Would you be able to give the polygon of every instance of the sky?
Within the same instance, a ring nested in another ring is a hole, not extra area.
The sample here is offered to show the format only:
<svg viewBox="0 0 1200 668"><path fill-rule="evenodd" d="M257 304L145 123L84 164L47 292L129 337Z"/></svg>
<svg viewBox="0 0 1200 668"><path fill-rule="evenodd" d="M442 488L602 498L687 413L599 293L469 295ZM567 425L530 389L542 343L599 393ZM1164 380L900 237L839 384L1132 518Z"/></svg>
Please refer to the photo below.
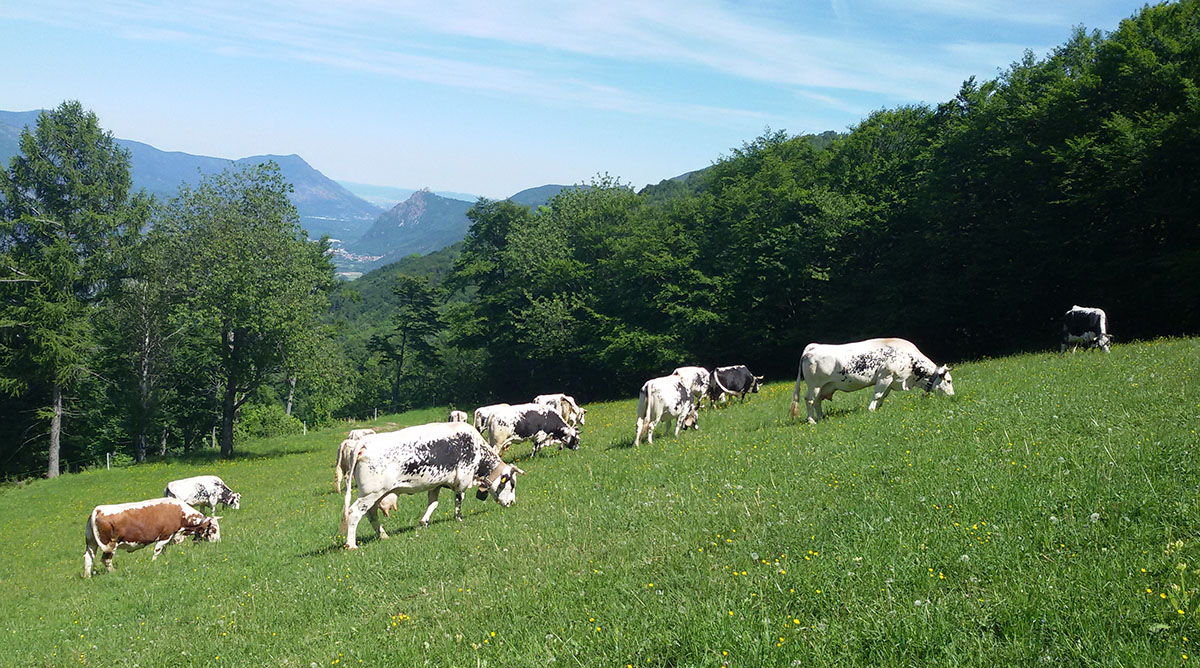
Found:
<svg viewBox="0 0 1200 668"><path fill-rule="evenodd" d="M0 110L51 109L67 99L79 99L116 137L146 142L160 149L234 159L254 155L296 153L331 179L378 185L456 191L499 199L538 185L586 183L605 173L637 188L711 164L770 129L800 134L850 129L874 110L950 100L968 77L993 79L1028 50L1041 58L1069 39L1076 26L1110 32L1142 6L1141 0L834 0L823 2L796 0L613 0L582 2L543 0L293 0L190 0L186 2L0 0Z"/></svg>

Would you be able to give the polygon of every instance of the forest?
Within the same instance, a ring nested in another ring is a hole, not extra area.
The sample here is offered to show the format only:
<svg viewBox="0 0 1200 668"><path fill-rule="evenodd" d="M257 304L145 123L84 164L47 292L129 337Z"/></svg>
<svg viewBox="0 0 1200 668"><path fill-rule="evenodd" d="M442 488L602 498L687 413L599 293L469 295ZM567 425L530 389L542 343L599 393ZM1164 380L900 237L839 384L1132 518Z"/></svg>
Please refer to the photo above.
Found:
<svg viewBox="0 0 1200 668"><path fill-rule="evenodd" d="M637 191L606 173L534 210L510 201L479 200L468 214L473 226L461 244L385 267L349 284L335 281L324 241L309 241L287 199L288 185L271 165L226 172L163 202L129 190L128 157L78 101L45 113L0 178L0 472L11 479L152 457L234 456L239 438L296 432L350 416L445 404L465 408L563 390L583 401L632 396L643 381L683 364L743 364L773 380L793 377L803 345L884 336L907 337L939 363L1056 347L1060 315L1073 304L1103 307L1118 341L1200 332L1200 89L1200 0L1146 6L1111 33L1076 28L1065 42L1040 59L1031 52L990 80L967 80L952 100L876 111L842 134L800 135L768 130L698 172Z"/></svg>

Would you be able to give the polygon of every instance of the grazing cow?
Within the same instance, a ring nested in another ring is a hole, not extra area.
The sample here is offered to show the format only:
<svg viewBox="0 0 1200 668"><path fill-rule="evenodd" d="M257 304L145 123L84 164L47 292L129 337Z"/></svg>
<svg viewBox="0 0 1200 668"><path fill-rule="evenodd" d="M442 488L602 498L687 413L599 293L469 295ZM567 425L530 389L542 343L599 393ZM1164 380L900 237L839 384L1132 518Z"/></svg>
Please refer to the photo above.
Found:
<svg viewBox="0 0 1200 668"><path fill-rule="evenodd" d="M710 408L714 403L723 401L729 396L736 396L745 401L747 393L758 393L763 376L754 376L745 365L734 365L736 366L718 367L712 371L709 389Z"/></svg>
<svg viewBox="0 0 1200 668"><path fill-rule="evenodd" d="M1080 343L1084 344L1085 348L1093 348L1097 347L1109 353L1112 337L1107 331L1107 320L1105 312L1098 308L1074 305L1063 315L1060 354L1065 352L1068 344L1073 344L1072 349L1073 354Z"/></svg>
<svg viewBox="0 0 1200 668"><path fill-rule="evenodd" d="M364 513L381 540L388 537L379 522L376 512L377 505L387 494L412 494L428 490L428 506L419 523L425 528L438 504L438 491L444 487L455 491L455 519L462 521L461 505L466 489L478 485L477 498L484 501L490 492L502 506L509 507L515 502L516 475L525 472L501 460L471 425L460 423L431 423L369 437L360 441L352 465L352 474L359 491L359 497L352 503L349 484L346 491L343 512L342 530L346 535L346 549L356 549L356 529Z"/></svg>
<svg viewBox="0 0 1200 668"><path fill-rule="evenodd" d="M691 389L693 402L698 408L702 398L708 393L710 384L711 374L706 368L697 366L687 366L676 368L672 374L682 378L687 386Z"/></svg>
<svg viewBox="0 0 1200 668"><path fill-rule="evenodd" d="M652 444L654 429L665 413L676 417L675 435L678 436L681 429L691 428L698 429L697 420L696 405L693 401L692 386L688 385L680 376L673 375L651 379L644 382L639 395L636 432L634 447L638 446L643 435L648 433L648 442Z"/></svg>
<svg viewBox="0 0 1200 668"><path fill-rule="evenodd" d="M214 475L192 477L173 481L167 484L163 496L176 498L196 508L210 507L214 516L218 504L223 504L235 510L239 508L241 494L232 491L221 478Z"/></svg>
<svg viewBox="0 0 1200 668"><path fill-rule="evenodd" d="M179 542L189 534L197 540L220 541L218 517L209 517L177 498L159 498L138 502L95 506L88 518L85 528L84 578L91 577L95 556L98 550L106 570L113 571L112 559L117 548L132 552L154 543L153 561L172 540Z"/></svg>
<svg viewBox="0 0 1200 668"><path fill-rule="evenodd" d="M806 347L802 355L790 410L792 418L797 417L801 383L808 383L805 399L810 424L824 419L821 402L832 397L835 391L851 392L874 385L875 391L867 410L874 411L891 390L906 391L920 386L927 393L935 390L950 396L954 394L949 365L937 366L909 341L897 338L881 338L837 345L811 343Z"/></svg>
<svg viewBox="0 0 1200 668"><path fill-rule="evenodd" d="M483 433L487 441L494 449L497 454L502 455L509 446L520 441L533 440L532 455L536 456L542 447L557 441L560 451L564 445L573 450L579 448L578 430L568 424L554 408L544 404L528 403L516 405L494 412L488 421Z"/></svg>
<svg viewBox="0 0 1200 668"><path fill-rule="evenodd" d="M355 443L363 437L376 434L376 430L369 428L352 429L348 434L347 438L340 443L335 464L335 483L336 489L340 494L343 477L348 477Z"/></svg>
<svg viewBox="0 0 1200 668"><path fill-rule="evenodd" d="M560 393L555 394L539 395L534 398L533 402L550 406L557 410L565 422L574 428L586 424L586 409L581 408L571 396Z"/></svg>
<svg viewBox="0 0 1200 668"><path fill-rule="evenodd" d="M448 417L448 422L462 422L464 423L469 422L469 418L466 412L459 410L451 410Z"/></svg>
<svg viewBox="0 0 1200 668"><path fill-rule="evenodd" d="M491 417L496 411L507 409L511 406L506 403L477 407L474 412L473 425L480 433L484 432Z"/></svg>

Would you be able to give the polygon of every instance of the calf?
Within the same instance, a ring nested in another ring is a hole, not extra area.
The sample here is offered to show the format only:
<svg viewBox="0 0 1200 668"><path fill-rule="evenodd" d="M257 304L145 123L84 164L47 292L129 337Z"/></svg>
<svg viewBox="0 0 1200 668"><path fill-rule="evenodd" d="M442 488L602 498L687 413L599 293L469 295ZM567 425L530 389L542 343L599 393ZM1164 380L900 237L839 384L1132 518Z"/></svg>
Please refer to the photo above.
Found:
<svg viewBox="0 0 1200 668"><path fill-rule="evenodd" d="M466 412L459 410L451 410L447 420L449 422L462 422L464 423L469 422L469 418Z"/></svg>
<svg viewBox="0 0 1200 668"><path fill-rule="evenodd" d="M712 371L709 389L710 408L714 403L723 401L729 396L735 396L745 401L747 393L758 393L763 376L754 376L745 365L734 365L736 366L718 367Z"/></svg>
<svg viewBox="0 0 1200 668"><path fill-rule="evenodd" d="M919 386L928 393L935 390L946 395L954 394L949 366L937 366L909 341L897 338L880 338L845 344L835 345L813 343L806 346L802 355L790 410L793 419L797 416L801 384L807 383L805 398L810 424L824 419L821 402L832 397L836 391L850 392L872 386L876 389L867 410L874 411L891 390L906 391Z"/></svg>
<svg viewBox="0 0 1200 668"><path fill-rule="evenodd" d="M560 393L555 394L537 395L532 402L550 406L558 411L563 420L572 427L577 427L586 423L586 409L581 408L571 396Z"/></svg>
<svg viewBox="0 0 1200 668"><path fill-rule="evenodd" d="M524 473L521 469L503 462L471 425L460 423L433 423L408 428L363 439L356 450L351 472L359 491L359 497L352 503L349 484L346 491L343 510L342 531L346 536L346 549L356 549L356 530L361 519L365 514L381 540L388 537L378 520L375 508L387 494L412 494L428 490L428 506L419 523L425 528L438 504L438 491L444 487L455 491L455 519L462 521L461 506L466 489L478 485L477 498L484 501L490 492L504 508L515 503L516 475Z"/></svg>
<svg viewBox="0 0 1200 668"><path fill-rule="evenodd" d="M686 366L677 368L673 371L673 375L679 376L691 390L693 403L698 407L702 398L708 393L710 385L711 375L707 368L696 366Z"/></svg>
<svg viewBox="0 0 1200 668"><path fill-rule="evenodd" d="M681 429L692 428L698 429L696 407L693 401L692 387L676 374L652 379L644 383L639 394L636 433L634 447L638 446L643 435L648 433L648 442L652 444L654 429L665 413L676 417L675 435L678 436Z"/></svg>
<svg viewBox="0 0 1200 668"><path fill-rule="evenodd" d="M95 506L88 518L85 527L84 577L90 579L97 550L107 571L113 571L112 559L117 549L133 551L154 543L153 561L173 539L177 542L190 534L195 540L220 541L218 517L209 517L177 498L159 498L138 502Z"/></svg>
<svg viewBox="0 0 1200 668"><path fill-rule="evenodd" d="M1065 352L1069 344L1073 344L1072 349L1073 354L1081 342L1086 348L1098 348L1110 353L1111 336L1107 331L1107 318L1105 312L1098 308L1074 305L1063 315L1060 354Z"/></svg>
<svg viewBox="0 0 1200 668"><path fill-rule="evenodd" d="M507 448L514 443L527 440L533 440L532 455L536 456L540 449L551 443L558 443L560 451L564 445L573 450L579 447L578 430L568 424L555 409L548 405L532 403L511 406L493 413L488 421L483 434L498 455L502 455Z"/></svg>
<svg viewBox="0 0 1200 668"><path fill-rule="evenodd" d="M178 499L194 507L201 508L208 505L214 515L218 504L223 504L235 510L239 508L241 495L232 491L221 478L214 475L205 475L176 480L168 483L164 491L164 496Z"/></svg>

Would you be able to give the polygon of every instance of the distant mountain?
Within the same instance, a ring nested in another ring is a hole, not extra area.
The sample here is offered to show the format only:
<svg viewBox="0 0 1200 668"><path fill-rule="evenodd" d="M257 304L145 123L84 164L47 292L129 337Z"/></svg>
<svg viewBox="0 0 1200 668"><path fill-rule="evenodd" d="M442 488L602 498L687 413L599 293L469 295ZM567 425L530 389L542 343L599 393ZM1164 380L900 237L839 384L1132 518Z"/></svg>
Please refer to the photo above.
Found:
<svg viewBox="0 0 1200 668"><path fill-rule="evenodd" d="M293 185L294 191L290 198L299 211L301 224L312 238L328 235L343 241L360 236L381 213L381 209L359 198L312 167L297 155L279 156L275 155L255 156L236 160L164 151L144 143L117 138L117 143L130 151L133 183L135 189L141 188L163 199L175 196L181 183L195 185L203 175L217 173L233 165L240 166L259 164L273 159L280 167L283 177ZM0 158L5 166L19 151L18 139L24 127L35 125L40 112L0 112Z"/></svg>
<svg viewBox="0 0 1200 668"><path fill-rule="evenodd" d="M413 193L409 198L378 217L364 235L346 246L350 252L380 256L372 265L377 266L398 260L413 253L424 254L441 249L463 239L471 224L465 214L474 205L469 202L439 196L427 190L421 190Z"/></svg>
<svg viewBox="0 0 1200 668"><path fill-rule="evenodd" d="M563 185L549 184L520 191L508 198L515 203L524 205L534 209L547 204L564 189L573 188L582 188L586 189L589 186L571 186Z"/></svg>
<svg viewBox="0 0 1200 668"><path fill-rule="evenodd" d="M346 181L337 181L354 195L383 209L387 210L408 199L417 190L413 189L364 184ZM431 191L435 194L445 198L461 200L473 203L478 200L479 196L471 194L448 191Z"/></svg>

